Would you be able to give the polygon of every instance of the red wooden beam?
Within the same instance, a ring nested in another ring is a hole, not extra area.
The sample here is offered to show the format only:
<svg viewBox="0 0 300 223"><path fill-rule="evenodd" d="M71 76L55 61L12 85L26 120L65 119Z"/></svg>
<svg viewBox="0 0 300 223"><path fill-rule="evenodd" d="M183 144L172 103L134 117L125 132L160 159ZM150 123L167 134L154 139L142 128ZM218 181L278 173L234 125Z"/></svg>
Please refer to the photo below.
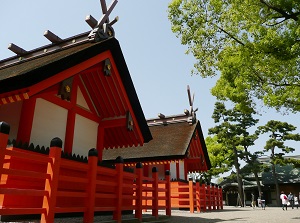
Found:
<svg viewBox="0 0 300 223"><path fill-rule="evenodd" d="M72 67L60 72L59 73L40 82L30 87L29 86L29 91L28 93L29 97L36 94L44 89L61 82L62 81L74 75L87 69L104 60L109 56L112 54L108 51L106 51L102 53L95 56Z"/></svg>
<svg viewBox="0 0 300 223"><path fill-rule="evenodd" d="M99 74L98 72L94 74L89 76L90 77L91 77L94 83L93 85L94 89L100 92L99 94L102 98L104 102L104 106L108 109L108 116L105 117L113 117L117 114L116 113L110 101L109 100L109 95L106 88L103 83L101 77L100 79Z"/></svg>
<svg viewBox="0 0 300 223"><path fill-rule="evenodd" d="M111 106L113 110L115 115L121 115L119 110L118 105L115 99L116 95L115 92L114 85L111 80L112 79L112 75L116 75L114 74L113 74L110 76L105 76L103 73L103 71L98 71L98 76L101 80L101 82L103 85L103 90L105 90L105 93Z"/></svg>
<svg viewBox="0 0 300 223"><path fill-rule="evenodd" d="M18 131L17 136L17 141L28 142L26 143L30 142L30 139L33 121L35 108L36 103L36 99L34 98L30 98L32 99L25 100L22 105L21 115L20 118Z"/></svg>
<svg viewBox="0 0 300 223"><path fill-rule="evenodd" d="M124 128L127 124L127 120L126 117L122 116L117 118L111 119L105 119L101 120L101 122L99 124L100 127L105 128L111 128L124 126Z"/></svg>
<svg viewBox="0 0 300 223"><path fill-rule="evenodd" d="M86 74L81 74L80 76L81 82L84 87L91 98L95 107L95 108L100 116L104 117L104 113L106 108L103 108L102 110L100 99L101 101L101 97L98 97L91 86L91 84Z"/></svg>
<svg viewBox="0 0 300 223"><path fill-rule="evenodd" d="M133 120L135 124L134 126L136 129L138 135L142 142L143 140L143 136L139 127L136 126L138 122L137 121L135 116L131 105L127 94L121 80L120 75L118 71L115 63L113 59L112 61L112 56L109 56L109 58L111 62L112 68L116 73L118 75L115 75L120 86L120 90L125 97L126 98L124 98L127 105L128 105L129 111L132 115ZM107 53L111 54L111 52L109 52Z"/></svg>

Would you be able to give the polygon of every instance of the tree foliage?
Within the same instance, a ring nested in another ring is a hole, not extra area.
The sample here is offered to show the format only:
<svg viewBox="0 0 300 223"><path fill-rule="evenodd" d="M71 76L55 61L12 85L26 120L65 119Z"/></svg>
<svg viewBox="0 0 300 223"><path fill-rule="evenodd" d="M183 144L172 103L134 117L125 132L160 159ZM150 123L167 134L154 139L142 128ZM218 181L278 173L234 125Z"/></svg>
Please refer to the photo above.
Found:
<svg viewBox="0 0 300 223"><path fill-rule="evenodd" d="M286 146L286 141L300 141L300 134L294 133L293 133L296 129L296 127L286 122L283 122L272 120L268 122L263 126L259 126L257 132L259 134L269 134L269 138L266 142L266 144L264 148L264 152L270 152L271 154L271 163L275 165L285 165L289 163L294 163L294 160L290 159L284 159L284 157L283 156L292 152L296 149L287 145Z"/></svg>
<svg viewBox="0 0 300 223"><path fill-rule="evenodd" d="M295 149L285 144L287 140L300 141L300 134L291 133L296 130L296 127L292 125L285 122L276 121L271 119L267 124L263 126L259 126L257 132L259 134L263 134L267 133L270 134L268 139L264 148L264 152L270 152L270 158L271 170L274 180L276 191L276 198L278 206L280 203L279 199L280 191L277 174L276 169L276 165L282 166L291 163L298 162L295 160L290 159L286 159L282 156L294 151Z"/></svg>
<svg viewBox="0 0 300 223"><path fill-rule="evenodd" d="M247 147L254 145L254 141L258 138L256 134L251 134L248 132L250 127L252 127L256 125L258 121L257 119L253 118L253 111L249 113L245 113L236 107L232 109L226 109L225 104L220 102L216 102L214 111L212 117L217 125L214 127L209 129L209 134L214 135L215 141L221 144L225 151L224 150L221 156L228 153L228 159L227 163L235 167L239 193L242 201L244 196L242 192L242 180L240 170L240 159L248 158L245 160L249 161L250 154ZM224 159L224 157L221 158Z"/></svg>
<svg viewBox="0 0 300 223"><path fill-rule="evenodd" d="M232 151L228 150L227 149L222 143L218 143L217 135L212 137L208 136L205 140L212 168L208 170L208 174L211 176L215 176L216 177L220 175L218 174L222 174L227 172L232 169L233 163L233 155Z"/></svg>
<svg viewBox="0 0 300 223"><path fill-rule="evenodd" d="M181 39L181 43L188 46L187 52L193 55L197 61L192 72L205 77L220 75L212 93L220 99L229 99L245 107L255 106L256 99L262 100L265 105L279 109L283 107L294 112L300 111L300 80L299 76L300 70L299 62L300 48L300 1L288 0L230 0L226 1L220 0L173 0L169 5L169 16L172 26L172 31Z"/></svg>

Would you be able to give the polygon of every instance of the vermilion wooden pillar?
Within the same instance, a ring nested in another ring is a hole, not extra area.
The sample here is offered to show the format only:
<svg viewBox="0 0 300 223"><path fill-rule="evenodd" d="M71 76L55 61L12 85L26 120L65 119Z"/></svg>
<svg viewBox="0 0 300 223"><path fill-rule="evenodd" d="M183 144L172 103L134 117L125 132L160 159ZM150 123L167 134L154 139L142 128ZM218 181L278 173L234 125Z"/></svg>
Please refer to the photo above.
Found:
<svg viewBox="0 0 300 223"><path fill-rule="evenodd" d="M137 163L136 166L136 176L137 174L136 184L137 188L136 189L136 198L135 217L140 221L142 221L142 196L143 178L143 168L142 163Z"/></svg>
<svg viewBox="0 0 300 223"><path fill-rule="evenodd" d="M64 151L66 153L72 153L72 150L74 138L75 122L76 114L74 110L75 109L69 109L68 112L66 128L65 140Z"/></svg>
<svg viewBox="0 0 300 223"><path fill-rule="evenodd" d="M47 193L44 197L42 207L45 208L45 212L41 215L41 223L47 223L54 222L55 208L56 206L57 190L59 178L59 174L61 157L62 143L61 139L57 138L53 138L51 142L50 147L49 157L53 160L47 164L47 173L50 177L45 180L45 190Z"/></svg>
<svg viewBox="0 0 300 223"><path fill-rule="evenodd" d="M0 122L0 164L1 166L0 171L0 175L1 183L5 183L6 179L7 179L7 175L5 176L2 175L2 169L4 165L5 156L6 146L7 148L7 143L9 136L10 128L9 124L4 122ZM3 206L4 194L0 194L0 204L1 208Z"/></svg>
<svg viewBox="0 0 300 223"><path fill-rule="evenodd" d="M143 174L145 177L149 177L149 165L145 165L143 168Z"/></svg>
<svg viewBox="0 0 300 223"><path fill-rule="evenodd" d="M86 199L86 210L84 213L84 223L90 223L94 222L94 218L95 200L96 188L97 172L98 154L97 150L93 148L89 150L88 157L88 167L89 165L88 172L88 176L87 193L88 195Z"/></svg>
<svg viewBox="0 0 300 223"><path fill-rule="evenodd" d="M176 161L176 176L177 180L180 179L180 174L179 161Z"/></svg>
<svg viewBox="0 0 300 223"><path fill-rule="evenodd" d="M17 141L20 141L29 143L30 141L31 132L32 128L33 121L35 108L36 102L36 98L30 98L28 99L23 101L20 119L17 136Z"/></svg>
<svg viewBox="0 0 300 223"><path fill-rule="evenodd" d="M97 142L98 159L98 160L102 161L104 146L104 139L105 129L102 127L98 126Z"/></svg>

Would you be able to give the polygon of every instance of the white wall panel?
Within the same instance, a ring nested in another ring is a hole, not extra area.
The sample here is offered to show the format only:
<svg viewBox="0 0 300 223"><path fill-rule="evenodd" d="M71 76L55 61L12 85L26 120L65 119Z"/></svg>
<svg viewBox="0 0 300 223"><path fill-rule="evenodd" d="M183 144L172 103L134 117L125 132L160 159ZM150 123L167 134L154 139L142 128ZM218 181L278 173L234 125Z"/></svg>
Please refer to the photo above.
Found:
<svg viewBox="0 0 300 223"><path fill-rule="evenodd" d="M179 161L179 169L180 173L179 178L183 180L187 179L186 178L184 171L184 161Z"/></svg>
<svg viewBox="0 0 300 223"><path fill-rule="evenodd" d="M75 127L73 144L73 148L72 152L79 155L88 156L88 153L89 149L94 148L96 147L97 139L98 123L97 123L77 114L76 116Z"/></svg>
<svg viewBox="0 0 300 223"><path fill-rule="evenodd" d="M83 95L79 87L78 86L77 93L77 105L78 105L88 110L90 110L88 105L84 97L83 96Z"/></svg>
<svg viewBox="0 0 300 223"><path fill-rule="evenodd" d="M32 143L36 146L37 145L48 147L50 146L50 142L53 138L58 137L64 141L65 137L66 127L67 114L67 110L54 104L43 99L37 99L32 129L30 143Z"/></svg>
<svg viewBox="0 0 300 223"><path fill-rule="evenodd" d="M176 163L175 162L171 162L170 165L171 179L176 179Z"/></svg>

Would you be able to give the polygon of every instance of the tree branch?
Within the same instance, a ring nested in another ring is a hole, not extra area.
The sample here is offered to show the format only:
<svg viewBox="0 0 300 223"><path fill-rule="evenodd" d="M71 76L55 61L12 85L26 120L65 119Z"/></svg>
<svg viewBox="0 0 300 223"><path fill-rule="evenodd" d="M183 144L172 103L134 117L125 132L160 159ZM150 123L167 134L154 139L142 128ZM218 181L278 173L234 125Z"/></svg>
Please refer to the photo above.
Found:
<svg viewBox="0 0 300 223"><path fill-rule="evenodd" d="M222 28L217 25L214 25L223 32L225 33L230 37L240 44L244 46L245 44L239 40L231 34Z"/></svg>
<svg viewBox="0 0 300 223"><path fill-rule="evenodd" d="M300 13L300 12L296 12L296 13L289 14L280 8L273 6L269 4L263 0L261 0L259 1L270 9L272 9L282 15L283 19L284 17L285 19L284 21L289 19L293 19L294 21L298 21L298 17L297 17ZM280 18L279 16L278 18Z"/></svg>

